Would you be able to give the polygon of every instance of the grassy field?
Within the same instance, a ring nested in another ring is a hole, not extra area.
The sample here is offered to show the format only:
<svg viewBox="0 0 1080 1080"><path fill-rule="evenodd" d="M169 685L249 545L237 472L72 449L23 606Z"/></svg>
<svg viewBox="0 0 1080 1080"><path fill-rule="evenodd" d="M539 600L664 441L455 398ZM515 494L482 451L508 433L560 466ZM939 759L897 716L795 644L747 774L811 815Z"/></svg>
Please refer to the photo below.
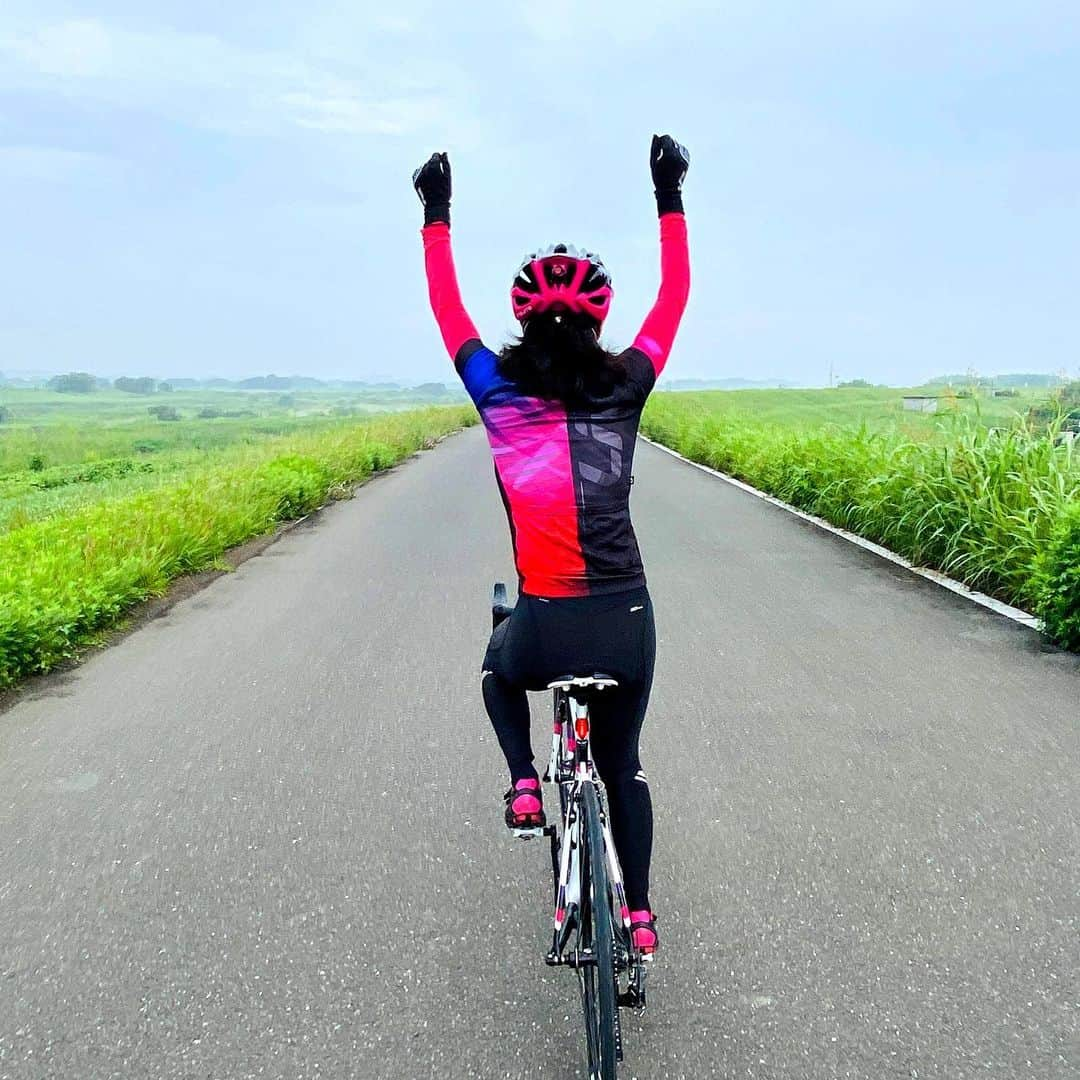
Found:
<svg viewBox="0 0 1080 1080"><path fill-rule="evenodd" d="M349 492L356 483L477 419L471 405L372 413L343 395L242 395L231 392L155 395L152 402L177 408L179 420L159 420L147 414L148 401L123 394L59 395L35 391L3 391L0 402L9 412L0 429L0 688L69 659L141 601L164 590L175 576L217 565L227 549ZM199 417L205 410L236 414Z"/></svg>
<svg viewBox="0 0 1080 1080"><path fill-rule="evenodd" d="M806 390L783 389L683 392L656 396L678 401L681 412L688 417L722 419L743 423L755 423L785 429L817 429L830 424L848 426L864 424L874 430L897 430L911 439L937 438L943 419L966 416L985 426L1009 426L1034 404L1046 398L1046 391L1021 390L1018 397L960 397L942 387L907 389L875 388L814 389ZM906 393L940 396L938 414L923 414L903 410L903 397Z"/></svg>
<svg viewBox="0 0 1080 1080"><path fill-rule="evenodd" d="M645 411L642 432L686 456L744 480L799 507L886 546L919 564L939 569L971 585L1040 614L1051 638L1067 647L1080 650L1080 446L1056 445L1052 429L1024 422L1035 397L954 401L936 416L903 412L900 390L748 391L656 394Z"/></svg>
<svg viewBox="0 0 1080 1080"><path fill-rule="evenodd" d="M312 391L273 392L196 390L138 395L112 390L83 394L59 393L48 390L14 389L0 386L0 407L6 417L0 425L0 476L28 468L33 460L46 466L73 464L136 453L147 456L181 450L216 450L231 444L310 429L313 424L328 425L345 418L379 415L443 403L405 391L383 393ZM179 420L160 420L148 410L162 406L176 410ZM462 397L447 403L464 403Z"/></svg>
<svg viewBox="0 0 1080 1080"><path fill-rule="evenodd" d="M360 420L390 416L404 407L405 392L396 392L397 408L389 408L386 395L322 392L179 391L142 396L112 390L83 395L37 390L14 390L0 387L0 405L7 417L0 427L0 532L111 497L159 487L187 473L229 458L255 457L289 446L292 438L316 432L331 433L352 427ZM178 420L162 420L148 411L161 405L175 410Z"/></svg>

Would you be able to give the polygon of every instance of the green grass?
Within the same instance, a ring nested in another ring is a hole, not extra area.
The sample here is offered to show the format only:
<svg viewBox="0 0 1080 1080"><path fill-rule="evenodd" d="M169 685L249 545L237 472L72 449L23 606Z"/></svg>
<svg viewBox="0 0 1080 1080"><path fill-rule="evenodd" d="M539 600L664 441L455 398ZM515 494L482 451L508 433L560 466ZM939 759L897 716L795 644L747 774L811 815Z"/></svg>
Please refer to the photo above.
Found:
<svg viewBox="0 0 1080 1080"><path fill-rule="evenodd" d="M0 424L0 477L30 468L32 462L49 467L136 455L149 458L187 450L217 451L225 447L308 430L320 424L329 428L342 419L378 415L441 402L422 400L401 391L388 395L322 391L303 392L177 391L144 396L112 391L78 394L0 387L0 404L10 417ZM179 422L157 420L147 409L162 405L173 406L182 418ZM199 415L208 409L226 415L206 419Z"/></svg>
<svg viewBox="0 0 1080 1080"><path fill-rule="evenodd" d="M1014 412L1018 399L995 399L991 417L965 403L943 416L899 415L885 395L898 399L901 392L832 390L655 394L641 425L644 433L690 458L737 477L796 506L886 546L920 565L933 567L1011 603L1036 610L1053 639L1070 648L1080 648L1080 564L1074 563L1080 544L1080 451L1056 446L1046 430L1031 430L1016 414L1007 428L997 406L1005 400ZM756 409L746 407L748 395L754 395Z"/></svg>
<svg viewBox="0 0 1080 1080"><path fill-rule="evenodd" d="M1074 502L1062 516L1056 527L1050 543L1040 555L1036 567L1036 578L1040 612L1047 626L1052 629L1053 636L1062 645L1074 651L1080 651L1080 503Z"/></svg>
<svg viewBox="0 0 1080 1080"><path fill-rule="evenodd" d="M286 452L293 439L315 432L331 433L352 428L360 418L394 415L387 404L408 399L404 390L390 394L321 391L297 392L179 391L142 396L115 391L101 391L86 395L0 387L0 402L8 417L0 426L0 532L140 490L156 489L175 480L179 475L231 460L261 460L268 454ZM180 421L162 421L148 413L148 408L164 404L177 410ZM219 415L209 418L200 415L208 411Z"/></svg>
<svg viewBox="0 0 1080 1080"><path fill-rule="evenodd" d="M89 421L80 437L97 452L106 445L127 455L16 471L0 478L0 686L7 686L29 674L43 672L70 658L139 602L163 591L175 576L217 565L227 549L349 492L352 486L448 433L477 421L472 407L458 406L411 411L373 418L322 417L282 430L235 429L222 445L206 445L199 423L172 423L171 443L147 458L113 441L116 432L95 433ZM59 442L66 453L71 448L64 433ZM44 453L56 448L42 435ZM69 426L60 422L56 429L67 434Z"/></svg>
<svg viewBox="0 0 1080 1080"><path fill-rule="evenodd" d="M739 422L765 424L786 429L816 429L829 424L850 426L864 424L873 430L896 429L911 439L936 438L942 419L952 416L968 416L984 426L1009 426L1035 403L1044 399L1046 393L1025 390L1015 398L961 398L941 387L907 390L888 388L857 388L794 390L785 389L683 392L656 395L657 399L677 399L682 414L691 417L727 418ZM939 397L939 413L923 414L903 410L904 394L925 394Z"/></svg>

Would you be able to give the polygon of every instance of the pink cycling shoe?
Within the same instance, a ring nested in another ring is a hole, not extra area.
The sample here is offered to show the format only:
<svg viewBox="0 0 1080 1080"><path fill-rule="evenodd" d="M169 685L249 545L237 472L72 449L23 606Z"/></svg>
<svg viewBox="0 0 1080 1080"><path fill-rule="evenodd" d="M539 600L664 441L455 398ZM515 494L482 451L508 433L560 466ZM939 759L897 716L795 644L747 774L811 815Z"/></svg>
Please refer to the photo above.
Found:
<svg viewBox="0 0 1080 1080"><path fill-rule="evenodd" d="M517 780L504 796L506 804L505 820L508 827L513 830L527 828L543 828L546 823L542 805L542 794L539 780L534 778Z"/></svg>
<svg viewBox="0 0 1080 1080"><path fill-rule="evenodd" d="M658 935L655 924L657 918L648 908L643 910L631 911L630 916L631 922L630 926L633 945L642 955L651 955L657 950L659 943Z"/></svg>

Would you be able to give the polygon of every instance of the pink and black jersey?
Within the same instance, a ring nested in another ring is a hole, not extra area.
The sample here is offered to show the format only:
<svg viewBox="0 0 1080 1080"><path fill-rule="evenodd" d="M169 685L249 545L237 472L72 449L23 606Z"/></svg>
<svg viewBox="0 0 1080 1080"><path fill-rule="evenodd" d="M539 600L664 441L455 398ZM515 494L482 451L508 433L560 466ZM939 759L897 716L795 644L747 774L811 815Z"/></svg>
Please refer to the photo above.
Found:
<svg viewBox="0 0 1080 1080"><path fill-rule="evenodd" d="M422 229L430 300L446 346L486 428L499 487L509 520L521 593L542 597L575 597L638 589L646 580L628 509L634 450L642 408L666 362L685 306L689 287L689 263L685 217L679 212L661 216L661 283L658 298L632 345L620 355L627 374L626 382L572 406L527 396L500 373L498 357L483 344L461 301L452 258L449 225L439 222Z"/></svg>

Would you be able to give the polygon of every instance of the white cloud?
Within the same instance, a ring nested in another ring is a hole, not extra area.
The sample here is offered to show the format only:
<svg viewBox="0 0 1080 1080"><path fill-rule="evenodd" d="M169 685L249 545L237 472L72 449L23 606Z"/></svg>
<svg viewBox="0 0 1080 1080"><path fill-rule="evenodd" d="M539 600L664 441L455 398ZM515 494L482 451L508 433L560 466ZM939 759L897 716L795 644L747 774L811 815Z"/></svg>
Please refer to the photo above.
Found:
<svg viewBox="0 0 1080 1080"><path fill-rule="evenodd" d="M63 77L94 77L106 71L111 61L112 51L110 36L99 23L93 20L77 19L51 25L34 32L14 37L0 43L19 56L30 66L45 74Z"/></svg>
<svg viewBox="0 0 1080 1080"><path fill-rule="evenodd" d="M13 63L0 66L0 84L63 93L120 107L147 109L202 127L235 132L271 132L292 126L332 133L401 135L438 127L448 108L445 96L433 97L429 79L409 75L408 56L397 62L380 50L379 40L369 40L350 64L355 73L346 79L300 56L283 52L238 47L214 35L182 33L167 29L151 32L129 30L89 19L77 19L24 29L0 38L0 60L6 55ZM405 33L408 21L399 18L387 32Z"/></svg>
<svg viewBox="0 0 1080 1080"><path fill-rule="evenodd" d="M0 172L4 177L37 182L55 182L77 177L82 181L89 177L104 179L115 175L120 163L115 159L102 154L62 149L54 147L26 145L0 146Z"/></svg>
<svg viewBox="0 0 1080 1080"><path fill-rule="evenodd" d="M526 5L514 13L528 34L545 45L556 45L575 54L596 49L603 53L609 53L613 46L628 47L655 41L673 22L685 20L699 10L708 11L711 6L702 0L667 0L662 5L649 0L635 2L626 0L593 0L585 5L573 0L549 0L543 5Z"/></svg>
<svg viewBox="0 0 1080 1080"><path fill-rule="evenodd" d="M326 132L338 132L354 134L402 135L433 127L442 109L436 101L423 99L374 102L346 94L319 95L307 92L284 94L281 101L292 111L295 122L301 126Z"/></svg>
<svg viewBox="0 0 1080 1080"><path fill-rule="evenodd" d="M386 13L378 15L375 19L375 25L379 30L395 34L405 34L414 30L416 25L414 19L404 14L392 14Z"/></svg>

